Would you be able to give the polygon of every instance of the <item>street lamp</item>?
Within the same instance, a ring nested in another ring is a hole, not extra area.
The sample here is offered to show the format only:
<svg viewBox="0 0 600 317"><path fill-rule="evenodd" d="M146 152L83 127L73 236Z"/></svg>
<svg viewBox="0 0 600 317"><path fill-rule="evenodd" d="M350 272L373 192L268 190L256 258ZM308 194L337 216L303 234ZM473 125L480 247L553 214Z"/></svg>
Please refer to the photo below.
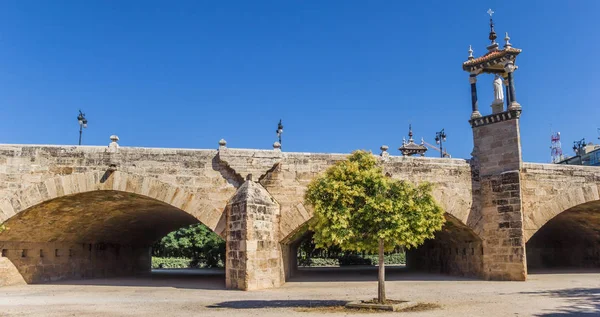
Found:
<svg viewBox="0 0 600 317"><path fill-rule="evenodd" d="M440 130L442 131L436 132L436 136L435 138L436 144L439 144L440 146L440 157L442 158L445 156L443 148L443 142L447 141L446 140L446 135L444 129Z"/></svg>
<svg viewBox="0 0 600 317"><path fill-rule="evenodd" d="M77 117L80 128L79 133L79 145L81 145L82 137L82 132L83 128L87 128L87 124L88 122L86 118L85 119L85 114L80 110L79 109L79 113L78 117Z"/></svg>
<svg viewBox="0 0 600 317"><path fill-rule="evenodd" d="M582 139L578 141L574 141L574 144L573 149L576 154L581 157L583 148L584 148L586 144L585 142L585 138Z"/></svg>
<svg viewBox="0 0 600 317"><path fill-rule="evenodd" d="M283 128L282 121L280 118L276 132L278 137L278 141L280 144L281 146L282 141L281 136L283 132Z"/></svg>

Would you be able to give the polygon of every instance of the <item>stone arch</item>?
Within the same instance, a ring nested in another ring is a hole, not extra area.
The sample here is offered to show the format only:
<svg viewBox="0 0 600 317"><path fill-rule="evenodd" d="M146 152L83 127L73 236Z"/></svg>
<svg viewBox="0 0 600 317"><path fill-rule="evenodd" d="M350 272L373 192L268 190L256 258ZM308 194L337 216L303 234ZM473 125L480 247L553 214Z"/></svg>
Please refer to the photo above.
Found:
<svg viewBox="0 0 600 317"><path fill-rule="evenodd" d="M407 250L407 267L412 270L436 273L442 273L456 276L477 277L483 277L483 241L476 231L450 213L445 213L446 222L442 230L436 233L434 239L428 240L422 245L415 249Z"/></svg>
<svg viewBox="0 0 600 317"><path fill-rule="evenodd" d="M97 172L79 173L53 177L0 197L0 248L3 252L0 261L0 286L20 279L30 283L35 283L63 279L116 276L133 274L150 269L150 245L167 233L178 228L200 222L219 233L225 229L224 207L226 201L211 201L206 193L194 191L150 177L115 171L105 173Z"/></svg>
<svg viewBox="0 0 600 317"><path fill-rule="evenodd" d="M557 193L548 199L546 195L528 195L523 207L524 211L524 220L523 227L524 229L525 243L541 228L548 222L564 212L580 205L600 200L600 184L592 183L586 184L580 187L570 187ZM535 197L535 201L531 199Z"/></svg>
<svg viewBox="0 0 600 317"><path fill-rule="evenodd" d="M600 199L592 200L585 199L590 197L570 196L574 199L569 202L564 202L569 208L553 215L528 237L526 245L526 252L528 269L534 271L540 269L589 268L600 269ZM586 201L571 207L569 203L580 202Z"/></svg>
<svg viewBox="0 0 600 317"><path fill-rule="evenodd" d="M22 189L13 192L0 199L0 224L14 216L38 204L57 198L96 191L117 191L135 194L159 201L188 213L217 233L222 233L224 226L223 210L227 202L225 197L218 201L212 201L205 195L201 195L176 185L164 182L152 177L118 171L111 172L90 172L56 176L37 183L32 184Z"/></svg>
<svg viewBox="0 0 600 317"><path fill-rule="evenodd" d="M475 224L471 224L470 214L472 207L472 199L470 195L460 194L458 190L453 190L450 186L446 187L436 186L433 189L433 195L436 200L442 209L456 221L465 226L475 230L481 228L473 228ZM288 217L286 219L285 227L282 227L280 241L283 243L289 242L308 222L312 218L313 214L312 208L304 203L299 202L294 206L286 206L292 211L287 213ZM479 232L474 232L475 236L479 236Z"/></svg>
<svg viewBox="0 0 600 317"><path fill-rule="evenodd" d="M460 276L477 277L483 277L483 251L482 239L475 230L449 212L445 212L446 223L440 232L436 234L434 239L427 241L417 249L407 250L407 265L410 269L435 273L441 273ZM282 248L285 276L287 280L296 273L297 267L296 255L298 250L299 242L309 234L308 222L310 218L302 223L292 232L280 240Z"/></svg>

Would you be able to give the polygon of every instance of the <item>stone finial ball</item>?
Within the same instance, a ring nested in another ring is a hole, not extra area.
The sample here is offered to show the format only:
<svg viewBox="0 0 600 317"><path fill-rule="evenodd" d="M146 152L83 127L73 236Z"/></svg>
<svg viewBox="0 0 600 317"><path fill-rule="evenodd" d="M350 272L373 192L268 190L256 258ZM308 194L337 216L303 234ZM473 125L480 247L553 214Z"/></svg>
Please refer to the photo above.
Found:
<svg viewBox="0 0 600 317"><path fill-rule="evenodd" d="M219 142L219 146L226 146L227 143L225 139L221 139Z"/></svg>
<svg viewBox="0 0 600 317"><path fill-rule="evenodd" d="M277 149L281 148L281 144L279 142L275 142L273 145L273 148Z"/></svg>
<svg viewBox="0 0 600 317"><path fill-rule="evenodd" d="M112 142L117 142L119 141L119 137L116 135L112 135L111 134L110 139Z"/></svg>
<svg viewBox="0 0 600 317"><path fill-rule="evenodd" d="M385 152L386 151L390 148L386 145L382 145L380 148L381 150Z"/></svg>

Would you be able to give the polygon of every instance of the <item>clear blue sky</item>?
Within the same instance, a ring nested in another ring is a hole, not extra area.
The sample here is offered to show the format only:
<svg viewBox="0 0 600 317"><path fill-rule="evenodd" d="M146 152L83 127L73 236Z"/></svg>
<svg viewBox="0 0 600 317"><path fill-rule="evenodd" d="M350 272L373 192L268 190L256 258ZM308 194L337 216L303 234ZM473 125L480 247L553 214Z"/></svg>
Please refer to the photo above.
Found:
<svg viewBox="0 0 600 317"><path fill-rule="evenodd" d="M468 158L472 148L472 136L468 120L471 111L468 75L460 69L471 43L477 56L483 54L488 43L488 7L495 10L496 31L501 39L508 30L514 46L522 49L515 78L517 99L523 107L521 127L525 161L549 162L550 128L562 132L564 152L571 154L572 141L581 138L596 142L599 124L600 50L598 16L600 1L211 1L6 1L0 1L0 143L76 144L78 136L77 112L81 108L87 115L90 125L84 132L84 145L108 145L110 134L118 134L122 146L217 148L219 139L226 138L230 147L271 148L279 118L284 122L283 151L322 152L349 152L358 148L378 151L380 144L387 144L395 156L411 122L416 136L434 144L435 131L445 128L449 152L455 157ZM484 114L491 112L492 82L491 76L478 81L480 108Z"/></svg>

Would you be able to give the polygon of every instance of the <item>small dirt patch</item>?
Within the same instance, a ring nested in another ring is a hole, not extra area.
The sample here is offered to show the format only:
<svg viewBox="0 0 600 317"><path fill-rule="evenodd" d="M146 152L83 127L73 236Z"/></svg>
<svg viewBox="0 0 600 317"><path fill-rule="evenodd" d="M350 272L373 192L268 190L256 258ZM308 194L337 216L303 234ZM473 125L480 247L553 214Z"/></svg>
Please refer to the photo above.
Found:
<svg viewBox="0 0 600 317"><path fill-rule="evenodd" d="M384 302L382 303L380 303L385 305L388 304L400 304L405 303L408 301L398 300L394 300L388 299ZM380 304L376 298L371 300L363 301L362 302L362 303L369 304Z"/></svg>
<svg viewBox="0 0 600 317"><path fill-rule="evenodd" d="M418 312L432 310L441 308L441 305L436 304L432 303L418 303L417 305L400 311L384 311L376 309L365 309L347 308L344 306L339 306L313 307L309 307L295 308L294 310L298 312L303 312L334 313L357 314L382 313L388 313L390 314L406 312ZM402 301L395 301L400 303L404 301Z"/></svg>
<svg viewBox="0 0 600 317"><path fill-rule="evenodd" d="M401 311L402 312L418 312L431 310L440 309L442 306L438 304L432 303L418 303L416 306L410 307Z"/></svg>

